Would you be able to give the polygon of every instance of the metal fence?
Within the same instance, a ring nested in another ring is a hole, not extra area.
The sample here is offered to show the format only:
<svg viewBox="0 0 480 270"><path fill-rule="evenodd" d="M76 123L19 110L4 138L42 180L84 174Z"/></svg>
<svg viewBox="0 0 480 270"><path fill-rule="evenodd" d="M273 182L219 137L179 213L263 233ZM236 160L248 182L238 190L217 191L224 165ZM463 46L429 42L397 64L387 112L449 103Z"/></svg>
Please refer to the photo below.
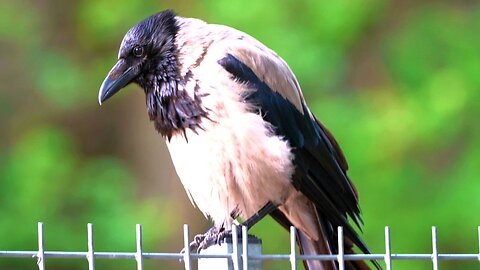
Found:
<svg viewBox="0 0 480 270"><path fill-rule="evenodd" d="M389 227L385 227L385 254L344 254L343 227L338 227L338 254L328 255L301 255L296 252L296 228L290 227L290 254L273 254L249 253L250 246L246 227L241 227L241 237L240 241L237 226L232 226L232 241L231 252L203 254L191 253L189 249L190 238L188 225L184 225L184 253L158 253L144 252L142 248L142 228L140 224L136 224L136 252L98 252L94 250L94 243L93 239L94 233L92 224L87 224L87 251L70 252L64 251L45 251L44 246L44 230L43 223L38 223L38 251L0 251L0 257L13 257L36 258L39 270L45 270L45 258L78 258L88 260L88 270L95 270L95 259L99 258L108 259L129 259L136 260L137 270L143 270L143 260L148 259L164 260L169 259L182 260L186 270L192 270L192 259L226 259L231 266L227 269L240 270L248 270L251 266L250 262L254 260L289 260L292 270L297 270L297 261L304 260L337 260L340 270L344 270L345 261L356 260L376 260L385 262L387 270L392 270L392 260L426 260L431 261L434 270L438 270L439 260L467 260L480 262L480 225L478 229L478 254L438 254L436 227L432 227L432 254L391 254L390 232Z"/></svg>

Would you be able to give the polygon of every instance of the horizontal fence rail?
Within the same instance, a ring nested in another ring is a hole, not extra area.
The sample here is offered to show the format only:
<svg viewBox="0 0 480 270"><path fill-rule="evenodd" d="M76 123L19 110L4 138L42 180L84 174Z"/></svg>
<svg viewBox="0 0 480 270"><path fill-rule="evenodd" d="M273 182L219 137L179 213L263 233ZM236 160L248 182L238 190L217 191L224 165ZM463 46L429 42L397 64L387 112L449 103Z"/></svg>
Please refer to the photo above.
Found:
<svg viewBox="0 0 480 270"><path fill-rule="evenodd" d="M436 227L432 227L432 254L391 254L390 229L385 226L385 254L344 254L344 244L343 228L338 226L338 254L326 255L305 255L297 254L296 247L296 231L295 227L290 227L290 254L250 254L247 230L245 226L240 227L242 238L239 242L237 226L232 225L232 252L213 254L203 254L191 253L189 248L190 240L188 225L184 225L184 252L172 253L144 252L142 246L142 228L141 224L136 224L136 252L99 252L94 250L94 233L92 224L87 224L87 251L45 251L44 246L44 228L43 223L38 223L38 251L0 251L0 257L21 258L37 258L38 270L45 270L45 258L66 258L87 259L89 270L95 270L95 259L131 259L136 260L137 270L143 270L143 259L168 260L182 260L186 270L192 270L192 259L226 259L232 262L233 267L228 269L240 270L241 269L248 270L250 260L283 260L290 261L291 269L296 270L298 261L305 260L337 260L340 270L345 269L345 261L366 260L373 260L384 261L387 270L392 270L392 260L427 260L432 262L432 269L438 270L438 262L445 260L467 260L480 262L480 225L478 229L478 254L442 254L438 252ZM242 245L239 251L238 245Z"/></svg>

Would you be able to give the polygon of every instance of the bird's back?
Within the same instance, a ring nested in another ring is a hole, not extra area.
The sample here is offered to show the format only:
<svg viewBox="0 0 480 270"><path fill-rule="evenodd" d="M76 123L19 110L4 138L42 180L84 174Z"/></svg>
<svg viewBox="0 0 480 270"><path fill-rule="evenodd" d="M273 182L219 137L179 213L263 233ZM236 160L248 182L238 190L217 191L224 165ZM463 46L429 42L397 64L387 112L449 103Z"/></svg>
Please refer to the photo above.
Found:
<svg viewBox="0 0 480 270"><path fill-rule="evenodd" d="M198 20L185 19L184 24L189 26L182 29L189 33L180 34L180 55L196 56L195 61L184 61L194 64L181 66L184 74L191 74L196 81L195 88L206 97L201 100L211 114L212 121L207 123L204 130L191 135L200 140L199 145L217 148L208 152L212 159L205 157L203 168L208 168L209 174L201 184L210 188L206 194L196 187L187 189L200 209L212 210L212 206L201 206L193 193L201 197L207 194L222 198L224 216L235 210L247 219L269 200L279 206L279 211L271 214L278 220L284 220L284 226L294 225L301 230L299 241L303 247L303 252L314 254L336 252L335 226L345 226L348 243L357 245L365 252L369 251L346 219L348 215L359 225L361 221L356 190L346 174L348 166L343 154L333 136L312 114L306 104L295 76L284 60L271 50L255 39L237 30L222 25L210 25ZM192 142L183 142L185 156L205 151L192 151ZM170 148L175 164L185 163L185 158L175 157L179 152ZM198 181L198 176L184 177L178 172L185 186L190 186L184 181ZM202 141L211 135L215 138L209 142ZM324 269L332 269L336 266L327 264ZM311 268L317 268L316 263L309 262ZM181 171L184 165L179 165L176 169ZM212 203L211 196L204 200ZM363 264L358 264L356 268L363 268ZM214 220L223 220L212 216Z"/></svg>

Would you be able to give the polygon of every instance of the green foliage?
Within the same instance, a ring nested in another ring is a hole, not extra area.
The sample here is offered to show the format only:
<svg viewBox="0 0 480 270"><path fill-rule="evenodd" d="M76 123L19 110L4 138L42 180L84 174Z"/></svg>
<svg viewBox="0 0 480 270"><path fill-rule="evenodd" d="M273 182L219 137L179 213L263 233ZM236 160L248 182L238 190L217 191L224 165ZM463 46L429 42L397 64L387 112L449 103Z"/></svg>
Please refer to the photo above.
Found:
<svg viewBox="0 0 480 270"><path fill-rule="evenodd" d="M115 60L119 43L126 31L135 23L161 9L172 8L182 15L202 18L210 22L229 25L252 35L273 49L286 60L297 75L312 111L330 128L344 150L350 165L350 176L358 187L365 223L363 236L374 253L383 253L383 227L390 224L394 253L430 253L430 225L438 226L440 252L476 253L476 226L480 225L480 165L480 129L478 124L480 92L480 4L467 1L447 3L399 3L375 0L363 1L274 0L260 1L170 1L166 3L127 1L117 3L89 0L74 2L6 0L0 9L0 78L2 82L0 93L0 232L0 250L36 250L36 221L45 222L46 249L51 250L85 250L86 222L94 223L97 248L101 250L134 251L134 223L143 223L147 236L145 240L146 249L165 251L178 246L181 224L188 222L177 202L188 204L186 197L178 199L168 191L151 191L158 183L170 183L174 172L153 178L139 173L140 164L148 164L153 160L166 171L168 166L152 148L148 139L155 130L137 126L142 121L130 104L139 105L122 95L100 111L97 106L97 91L106 73ZM252 232L264 239L264 253L289 252L287 233L270 218L253 228ZM84 269L85 261L51 261L47 262L50 269ZM34 261L1 259L0 268L19 269L34 268ZM442 269L474 269L475 262L456 262L441 265ZM134 264L100 262L104 269L132 269ZM429 263L394 262L395 269L414 269ZM288 262L268 262L267 269L288 268ZM137 149L145 158L137 160L132 149ZM146 184L142 177L155 179ZM182 264L171 264L180 270Z"/></svg>
<svg viewBox="0 0 480 270"><path fill-rule="evenodd" d="M35 249L36 232L35 227L37 221L45 222L46 250L85 250L85 234L78 233L86 223L91 222L100 225L96 230L97 249L109 250L113 247L118 250L131 250L134 245L134 225L139 222L153 226L154 219L166 219L165 214L171 211L163 211L159 200L157 209L149 207L149 203L139 204L134 200L134 187L132 177L117 160L110 158L99 158L82 161L75 151L70 137L57 128L47 126L33 129L20 138L2 167L0 187L2 191L0 215L6 218L0 220L0 239L7 239L0 244L1 250L16 250ZM167 226L163 226L164 235L157 235L145 240L147 246L171 233L172 229Z"/></svg>

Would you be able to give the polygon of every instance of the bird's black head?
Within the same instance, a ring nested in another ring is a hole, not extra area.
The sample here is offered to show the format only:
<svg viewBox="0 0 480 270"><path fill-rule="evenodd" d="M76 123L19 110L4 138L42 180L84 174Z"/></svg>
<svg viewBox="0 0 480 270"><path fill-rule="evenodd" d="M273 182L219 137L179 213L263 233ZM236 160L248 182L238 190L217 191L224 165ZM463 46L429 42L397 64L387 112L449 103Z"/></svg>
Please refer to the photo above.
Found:
<svg viewBox="0 0 480 270"><path fill-rule="evenodd" d="M167 10L156 14L144 20L129 30L126 34L121 44L118 56L118 61L111 70L101 86L99 94L99 103L101 104L131 82L135 82L143 88L147 94L154 94L161 99L165 99L176 94L178 81L177 68L176 49L174 44L175 36L178 30L175 13L171 10Z"/></svg>
<svg viewBox="0 0 480 270"><path fill-rule="evenodd" d="M121 44L117 62L106 77L100 89L98 99L101 104L131 82L135 82L145 90L148 113L150 120L154 122L156 129L165 137L169 139L176 134L186 134L186 129L190 129L196 132L196 129L201 128L201 122L203 118L208 118L206 110L202 107L200 96L189 96L182 86L180 91L178 86L184 84L183 79L179 77L177 59L178 51L175 45L175 37L178 33L177 17L173 11L167 10L152 16L139 23L127 32Z"/></svg>

